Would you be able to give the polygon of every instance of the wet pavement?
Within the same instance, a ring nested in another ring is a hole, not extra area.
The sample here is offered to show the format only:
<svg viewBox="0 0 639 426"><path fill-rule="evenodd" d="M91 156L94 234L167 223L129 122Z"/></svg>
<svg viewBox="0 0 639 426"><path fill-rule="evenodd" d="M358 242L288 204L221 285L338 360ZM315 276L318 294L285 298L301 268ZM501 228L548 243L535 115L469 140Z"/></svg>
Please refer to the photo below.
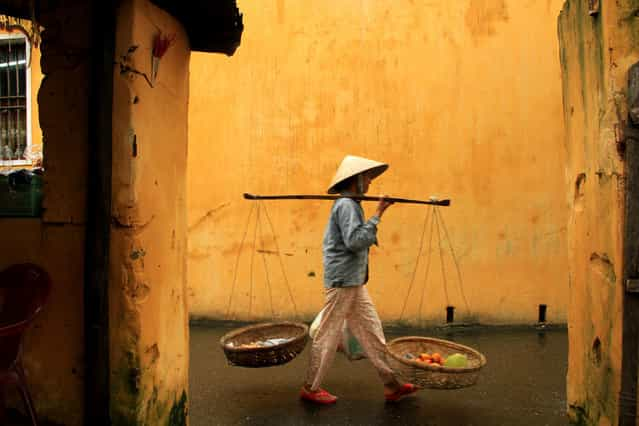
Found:
<svg viewBox="0 0 639 426"><path fill-rule="evenodd" d="M341 399L333 406L318 406L299 400L298 393L307 368L310 345L296 358L283 366L255 369L229 366L219 345L219 338L233 327L218 324L213 326L193 325L191 329L190 398L190 426L227 425L439 425L466 426L528 425L541 426L567 425L565 383L567 364L567 334L565 329L481 327L430 330L418 329L385 329L387 340L400 336L415 335L436 337L454 341L478 349L488 360L476 385L460 390L424 390L395 404L384 403L381 383L374 369L367 360L350 362L339 352L323 386Z"/></svg>

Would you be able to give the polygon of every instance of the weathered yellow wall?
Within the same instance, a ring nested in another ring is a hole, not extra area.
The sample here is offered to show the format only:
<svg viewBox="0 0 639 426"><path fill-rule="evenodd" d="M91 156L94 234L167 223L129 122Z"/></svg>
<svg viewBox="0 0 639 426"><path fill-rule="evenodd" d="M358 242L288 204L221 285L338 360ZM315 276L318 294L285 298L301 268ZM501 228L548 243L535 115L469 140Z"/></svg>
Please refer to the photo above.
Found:
<svg viewBox="0 0 639 426"><path fill-rule="evenodd" d="M271 304L262 258L258 252L250 265L256 215L251 220L233 288L236 259L252 203L242 199L242 193L323 193L343 155L351 153L391 163L389 171L372 184L371 192L422 199L434 194L452 199L452 207L441 209L461 271L463 288L472 315L468 315L448 247L444 246L446 287L442 278L436 234L429 254L427 232L414 283L409 293L427 208L397 204L387 211L379 228L380 247L372 249L370 291L383 320L397 321L408 298L403 320L443 323L447 303L456 306L456 319L495 323L536 323L539 304L548 304L548 321L565 323L568 294L566 227L568 210L565 194L561 87L556 21L562 1L474 0L417 2L341 1L309 2L270 0L240 3L245 22L242 45L231 59L218 55L194 54L191 61L188 179L189 242L188 277L192 315L214 318L270 318ZM277 249L263 212L260 219L274 310L282 318L295 314L282 273L284 269L299 314L309 319L322 305L321 241L330 206L328 202L287 201L266 203L277 236L283 267L274 253ZM430 254L431 263L428 281L423 279ZM374 205L364 206L370 216Z"/></svg>
<svg viewBox="0 0 639 426"><path fill-rule="evenodd" d="M113 115L113 193L110 263L110 298L112 417L115 425L146 424L167 424L169 417L174 421L185 420L188 388L188 328L186 298L186 177L188 81L190 51L187 36L178 21L146 0L129 0L122 2L118 11L116 38L116 56L120 61L131 46L137 46L126 65L150 77L152 41L158 29L177 38L160 63L158 78L152 88L142 76L132 73L120 73L120 67L115 67Z"/></svg>
<svg viewBox="0 0 639 426"><path fill-rule="evenodd" d="M638 3L633 0L601 2L602 10L598 15L589 16L586 1L568 0L564 6L558 22L563 79L564 111L566 126L567 191L570 208L568 243L570 258L569 351L567 400L571 417L586 424L610 425L618 423L618 397L620 389L623 277L622 239L624 190L623 181L624 166L615 137L615 126L627 116L626 102L627 70L639 57L639 28L636 17Z"/></svg>
<svg viewBox="0 0 639 426"><path fill-rule="evenodd" d="M37 108L32 124L42 126L45 136L46 153L45 160L44 213L42 218L0 218L0 269L14 263L32 262L42 265L50 274L53 286L48 304L26 335L24 350L25 369L38 414L40 418L67 425L81 425L83 416L83 378L84 372L83 317L84 254L86 214L87 134L87 98L89 75L89 45L88 2L68 0L42 12L40 23L45 27L57 29L49 34L45 29L41 60L35 49L32 70L34 96L32 105ZM46 79L38 78L35 71L41 67ZM23 404L17 398L13 401L21 408Z"/></svg>

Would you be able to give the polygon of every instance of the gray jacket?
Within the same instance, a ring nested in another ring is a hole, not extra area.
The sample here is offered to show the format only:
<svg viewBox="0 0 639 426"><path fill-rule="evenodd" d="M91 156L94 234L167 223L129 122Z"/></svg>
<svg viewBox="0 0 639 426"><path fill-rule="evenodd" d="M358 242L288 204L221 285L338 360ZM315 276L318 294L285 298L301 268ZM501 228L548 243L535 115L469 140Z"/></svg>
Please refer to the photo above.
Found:
<svg viewBox="0 0 639 426"><path fill-rule="evenodd" d="M380 219L375 215L365 222L363 210L359 202L349 198L339 198L334 202L324 236L323 243L324 284L326 288L364 285L368 280L368 259L369 247L373 244L377 244L377 225Z"/></svg>

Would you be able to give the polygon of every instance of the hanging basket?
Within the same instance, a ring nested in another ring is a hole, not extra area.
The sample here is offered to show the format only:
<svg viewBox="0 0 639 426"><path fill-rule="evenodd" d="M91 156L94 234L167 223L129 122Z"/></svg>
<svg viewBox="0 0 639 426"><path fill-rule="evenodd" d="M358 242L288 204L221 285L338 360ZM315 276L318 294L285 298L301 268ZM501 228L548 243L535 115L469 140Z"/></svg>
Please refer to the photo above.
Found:
<svg viewBox="0 0 639 426"><path fill-rule="evenodd" d="M391 355L389 362L394 371L409 382L423 387L435 389L456 389L474 385L477 381L481 369L486 365L486 359L484 355L469 347L453 342L439 339L424 337L411 336L394 339L387 344L388 349ZM468 366L461 368L455 368L440 366L434 366L414 360L406 358L407 353L415 356L425 352L430 353L439 352L444 358L456 352L465 355L468 359Z"/></svg>
<svg viewBox="0 0 639 426"><path fill-rule="evenodd" d="M237 366L256 368L275 366L287 363L293 359L302 352L306 345L308 337L308 326L302 323L292 322L277 322L275 323L264 323L243 327L232 331L224 335L220 340L221 345L229 364Z"/></svg>

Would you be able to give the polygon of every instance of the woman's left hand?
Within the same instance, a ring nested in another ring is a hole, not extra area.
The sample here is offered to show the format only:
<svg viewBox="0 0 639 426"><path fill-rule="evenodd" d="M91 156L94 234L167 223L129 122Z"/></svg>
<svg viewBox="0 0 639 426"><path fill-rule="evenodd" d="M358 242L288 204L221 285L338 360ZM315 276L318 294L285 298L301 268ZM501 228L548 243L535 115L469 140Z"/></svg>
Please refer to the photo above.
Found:
<svg viewBox="0 0 639 426"><path fill-rule="evenodd" d="M381 218L383 214L388 207L393 204L393 202L386 199L387 195L385 195L381 197L376 210L376 215L380 218Z"/></svg>

